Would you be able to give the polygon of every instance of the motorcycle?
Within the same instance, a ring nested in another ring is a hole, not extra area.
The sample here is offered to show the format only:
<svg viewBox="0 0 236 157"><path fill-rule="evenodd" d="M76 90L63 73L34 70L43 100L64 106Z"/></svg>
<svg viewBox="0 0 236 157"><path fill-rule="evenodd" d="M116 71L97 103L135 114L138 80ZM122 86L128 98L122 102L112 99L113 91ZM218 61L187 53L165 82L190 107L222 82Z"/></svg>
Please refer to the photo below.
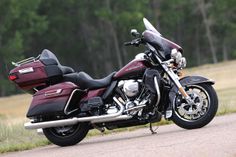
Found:
<svg viewBox="0 0 236 157"><path fill-rule="evenodd" d="M147 49L142 53L138 54L135 58L117 72L114 72L102 79L94 79L84 72L75 72L72 68L61 65L57 58L53 53L46 49L37 57L33 57L17 62L11 62L16 67L9 72L9 80L13 81L20 88L32 94L33 98L28 111L27 116L31 121L24 124L26 129L42 129L44 134L48 140L57 145L62 146L67 146L74 145L84 139L88 131L94 128L104 132L105 128L110 130L118 128L149 124L160 121L163 117L167 120L173 121L177 125L186 129L193 129L200 128L208 124L214 117L217 111L218 105L217 95L213 87L214 81L200 76L191 76L181 77L181 71L186 65L186 59L182 57L183 49L178 45L163 37L146 18L142 18L146 29L141 35L137 30L131 29L131 35L135 38L129 42L125 42L125 46L135 46L144 45ZM153 133L152 124L150 128Z"/></svg>

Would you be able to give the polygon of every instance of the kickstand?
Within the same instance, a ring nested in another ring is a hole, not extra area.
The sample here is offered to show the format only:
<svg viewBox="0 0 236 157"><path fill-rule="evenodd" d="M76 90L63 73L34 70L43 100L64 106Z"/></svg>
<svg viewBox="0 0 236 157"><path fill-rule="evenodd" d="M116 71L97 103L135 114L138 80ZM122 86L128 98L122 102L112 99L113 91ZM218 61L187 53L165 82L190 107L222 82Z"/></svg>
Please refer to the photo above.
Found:
<svg viewBox="0 0 236 157"><path fill-rule="evenodd" d="M158 127L155 129L154 130L151 122L149 127L152 134L157 134L157 131Z"/></svg>
<svg viewBox="0 0 236 157"><path fill-rule="evenodd" d="M94 128L95 129L99 130L103 135L105 131L105 128L103 127L98 127L97 125L93 124L92 125Z"/></svg>

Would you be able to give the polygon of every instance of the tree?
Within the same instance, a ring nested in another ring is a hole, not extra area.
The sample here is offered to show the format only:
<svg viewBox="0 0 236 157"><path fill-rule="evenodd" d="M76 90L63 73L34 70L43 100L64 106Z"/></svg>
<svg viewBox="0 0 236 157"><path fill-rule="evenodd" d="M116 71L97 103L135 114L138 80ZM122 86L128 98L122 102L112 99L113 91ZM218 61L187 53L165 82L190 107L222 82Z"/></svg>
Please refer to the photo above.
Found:
<svg viewBox="0 0 236 157"><path fill-rule="evenodd" d="M44 16L38 16L37 13L38 6L40 2L39 0L35 0L34 2L30 0L23 0L19 1L15 0L2 0L0 3L0 57L1 55L0 62L1 67L0 70L0 96L8 94L15 90L13 86L9 86L9 82L7 78L8 69L6 65L12 61L15 61L23 58L24 56L23 50L24 51L30 50L30 43L32 42L34 35L40 34L44 30L46 29L47 25Z"/></svg>
<svg viewBox="0 0 236 157"><path fill-rule="evenodd" d="M212 58L214 63L217 63L218 61L216 53L216 50L214 42L214 37L211 30L211 26L212 20L207 14L207 10L210 5L211 5L210 2L206 3L205 4L205 0L196 0L197 6L198 4L198 9L199 9L202 16L206 31L206 34L209 42L211 54L212 54Z"/></svg>

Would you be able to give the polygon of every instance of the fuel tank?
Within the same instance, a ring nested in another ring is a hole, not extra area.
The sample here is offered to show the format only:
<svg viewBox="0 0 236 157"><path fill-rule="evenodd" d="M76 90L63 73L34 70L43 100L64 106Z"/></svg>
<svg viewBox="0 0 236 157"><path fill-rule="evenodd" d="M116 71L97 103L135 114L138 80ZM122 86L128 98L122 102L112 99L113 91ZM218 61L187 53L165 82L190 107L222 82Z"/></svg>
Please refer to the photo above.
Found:
<svg viewBox="0 0 236 157"><path fill-rule="evenodd" d="M122 80L129 79L133 79L142 78L144 71L145 73L146 68L150 67L150 63L144 59L134 59L117 72L114 76L114 79L120 80L124 79Z"/></svg>

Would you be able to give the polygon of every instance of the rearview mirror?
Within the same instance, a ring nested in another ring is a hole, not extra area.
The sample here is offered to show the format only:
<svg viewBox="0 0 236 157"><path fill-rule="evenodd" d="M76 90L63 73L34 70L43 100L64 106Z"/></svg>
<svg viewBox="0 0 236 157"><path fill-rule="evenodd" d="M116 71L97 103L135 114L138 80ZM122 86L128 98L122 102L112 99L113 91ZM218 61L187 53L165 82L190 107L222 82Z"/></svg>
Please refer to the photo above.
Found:
<svg viewBox="0 0 236 157"><path fill-rule="evenodd" d="M131 29L130 33L131 33L132 36L136 37L140 35L140 33L135 29Z"/></svg>

